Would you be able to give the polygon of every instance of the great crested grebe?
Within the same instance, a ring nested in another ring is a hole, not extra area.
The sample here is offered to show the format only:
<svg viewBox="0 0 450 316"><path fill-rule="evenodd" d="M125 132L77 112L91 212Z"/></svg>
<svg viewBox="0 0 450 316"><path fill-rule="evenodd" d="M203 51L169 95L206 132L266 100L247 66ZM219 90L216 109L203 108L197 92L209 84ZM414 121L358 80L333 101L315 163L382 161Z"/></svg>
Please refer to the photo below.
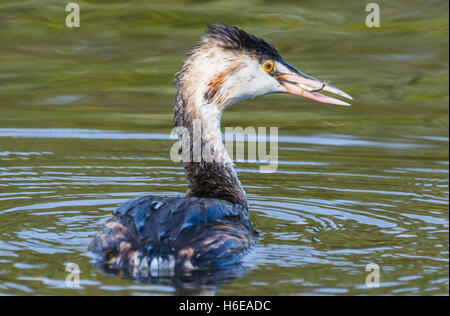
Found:
<svg viewBox="0 0 450 316"><path fill-rule="evenodd" d="M182 158L188 184L186 197L145 196L122 204L95 237L90 248L98 257L99 261L114 269L135 269L157 277L163 273L186 272L204 268L218 268L237 263L257 239L257 234L249 220L248 205L245 193L233 169L232 161L224 148L220 126L222 112L231 105L239 101L271 93L288 93L305 97L326 103L341 105L349 104L316 92L326 91L351 99L348 94L324 82L302 73L284 61L273 45L236 27L218 24L209 25L199 44L192 50L178 75L177 82L178 90L175 101L174 117L175 125L192 132L195 120L201 123L201 148L207 145L215 159L209 160L201 156L200 160L194 160L190 149L188 159ZM193 148L192 138L187 145ZM181 149L184 153L187 149L184 144Z"/></svg>

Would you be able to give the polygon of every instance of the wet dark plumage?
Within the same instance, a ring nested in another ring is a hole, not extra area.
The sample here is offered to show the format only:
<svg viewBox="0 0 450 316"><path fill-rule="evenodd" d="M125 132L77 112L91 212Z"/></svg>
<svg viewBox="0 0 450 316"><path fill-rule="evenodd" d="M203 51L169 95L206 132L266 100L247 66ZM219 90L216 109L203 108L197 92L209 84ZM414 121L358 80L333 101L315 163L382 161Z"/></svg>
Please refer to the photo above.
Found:
<svg viewBox="0 0 450 316"><path fill-rule="evenodd" d="M249 247L254 243L256 233L250 223L247 210L241 206L216 199L189 197L174 197L146 196L133 200L127 201L114 211L113 216L93 240L91 248L93 252L101 255L101 260L108 263L112 269L146 268L151 270L153 260L161 260L166 264L172 260L174 271L180 271L204 267L218 268L225 265L237 263ZM159 264L157 270L164 269L163 265ZM159 274L159 270L149 272Z"/></svg>

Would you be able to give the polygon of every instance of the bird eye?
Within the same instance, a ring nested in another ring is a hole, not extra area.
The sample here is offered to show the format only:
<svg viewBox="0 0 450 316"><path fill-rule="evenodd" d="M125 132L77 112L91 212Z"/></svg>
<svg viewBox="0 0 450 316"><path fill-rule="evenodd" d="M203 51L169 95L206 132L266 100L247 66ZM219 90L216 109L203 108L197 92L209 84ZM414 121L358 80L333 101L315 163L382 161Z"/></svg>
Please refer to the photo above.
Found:
<svg viewBox="0 0 450 316"><path fill-rule="evenodd" d="M273 70L274 68L274 62L271 60L267 60L263 65L263 67L264 71L269 72Z"/></svg>

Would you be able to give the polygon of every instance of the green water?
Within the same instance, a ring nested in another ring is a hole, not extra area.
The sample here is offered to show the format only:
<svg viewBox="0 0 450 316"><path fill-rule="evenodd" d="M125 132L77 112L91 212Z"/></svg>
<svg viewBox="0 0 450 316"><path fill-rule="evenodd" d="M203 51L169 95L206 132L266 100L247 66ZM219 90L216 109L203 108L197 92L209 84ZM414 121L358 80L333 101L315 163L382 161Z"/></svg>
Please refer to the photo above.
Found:
<svg viewBox="0 0 450 316"><path fill-rule="evenodd" d="M169 159L173 98L176 91L173 80L188 50L192 48L209 21L235 24L273 43L286 61L308 74L331 82L354 97L352 107L336 107L289 95L272 95L238 103L224 113L223 126L278 126L280 135L279 166L276 173L259 174L259 162L236 162L236 168L248 194L253 222L262 235L258 244L244 261L248 273L224 284L193 289L221 295L360 294L428 295L449 293L448 127L448 1L377 1L381 8L381 28L366 28L364 1L100 1L76 1L81 6L81 28L69 30L65 25L65 1L2 1L0 5L0 294L172 294L184 291L168 280L140 283L99 272L92 265L87 245L117 205L131 198L150 193L172 195L185 192L186 187L182 168ZM67 288L66 283L66 263L77 263L81 269L80 288ZM368 288L365 284L367 263L377 263L380 268L380 288Z"/></svg>

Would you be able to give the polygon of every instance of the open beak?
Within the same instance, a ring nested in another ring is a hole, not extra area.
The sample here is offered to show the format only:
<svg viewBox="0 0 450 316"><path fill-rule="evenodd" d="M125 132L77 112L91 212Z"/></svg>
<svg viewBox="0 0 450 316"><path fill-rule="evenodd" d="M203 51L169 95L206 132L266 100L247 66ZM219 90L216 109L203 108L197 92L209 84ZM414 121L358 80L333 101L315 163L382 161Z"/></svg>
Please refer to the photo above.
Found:
<svg viewBox="0 0 450 316"><path fill-rule="evenodd" d="M326 91L340 96L348 99L353 100L351 96L339 89L329 84L317 79L300 72L295 69L295 73L282 73L276 76L276 79L286 88L286 92L291 94L298 95L315 100L320 102L346 106L350 106L350 104L346 102L327 96L323 94L319 93L319 91Z"/></svg>

